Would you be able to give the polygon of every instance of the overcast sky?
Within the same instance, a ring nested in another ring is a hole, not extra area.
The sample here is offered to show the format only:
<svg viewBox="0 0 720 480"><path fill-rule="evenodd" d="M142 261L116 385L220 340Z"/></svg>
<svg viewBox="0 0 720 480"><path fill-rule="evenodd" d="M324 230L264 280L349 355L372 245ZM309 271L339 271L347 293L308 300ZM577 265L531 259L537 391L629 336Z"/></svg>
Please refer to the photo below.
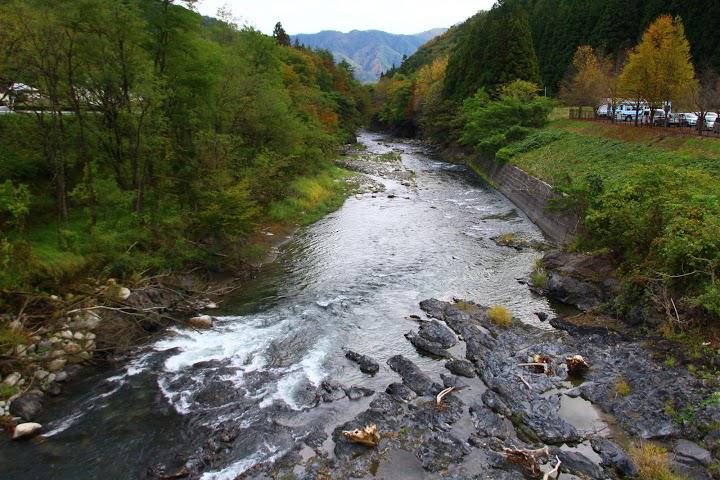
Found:
<svg viewBox="0 0 720 480"><path fill-rule="evenodd" d="M360 30L378 29L392 33L405 34L419 33L434 28L451 26L464 20L481 10L490 9L494 0L435 0L431 1L415 0L200 0L198 8L203 15L215 16L219 8L228 7L241 24L248 24L266 33L271 33L276 22L280 20L289 34L314 33L324 30L339 30L345 32L355 29Z"/></svg>

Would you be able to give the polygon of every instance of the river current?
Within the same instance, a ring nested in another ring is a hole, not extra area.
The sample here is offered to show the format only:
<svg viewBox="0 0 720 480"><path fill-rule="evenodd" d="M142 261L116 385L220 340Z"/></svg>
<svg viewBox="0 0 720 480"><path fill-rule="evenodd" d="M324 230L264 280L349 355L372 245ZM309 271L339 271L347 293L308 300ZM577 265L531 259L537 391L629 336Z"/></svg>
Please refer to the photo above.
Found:
<svg viewBox="0 0 720 480"><path fill-rule="evenodd" d="M232 479L255 464L283 456L304 435L313 430L330 431L367 407L368 400L314 405L315 388L325 379L378 390L398 378L384 362L393 355L404 354L429 374L444 371L442 363L419 355L403 335L417 325L409 316L421 313L417 303L428 298L465 298L486 305L504 305L523 321L539 325L535 312L555 313L546 300L531 293L518 279L528 276L540 254L497 246L490 238L507 232L520 233L530 239L543 240L540 231L510 202L463 167L438 161L422 144L397 140L366 132L358 139L373 153L401 152L403 165L415 173L415 187L384 178L375 178L386 186L386 193L349 198L341 209L299 232L282 248L277 261L264 267L258 277L224 302L215 328L209 331L172 330L156 343L140 348L122 368L91 370L84 379L75 382L61 399L48 401L42 418L45 440L21 445L0 440L0 479L145 478L149 468L160 463L178 467L201 448L211 432L230 424L241 428L231 452L205 470L204 480ZM343 357L345 347L374 358L382 365L379 374L370 378Z"/></svg>

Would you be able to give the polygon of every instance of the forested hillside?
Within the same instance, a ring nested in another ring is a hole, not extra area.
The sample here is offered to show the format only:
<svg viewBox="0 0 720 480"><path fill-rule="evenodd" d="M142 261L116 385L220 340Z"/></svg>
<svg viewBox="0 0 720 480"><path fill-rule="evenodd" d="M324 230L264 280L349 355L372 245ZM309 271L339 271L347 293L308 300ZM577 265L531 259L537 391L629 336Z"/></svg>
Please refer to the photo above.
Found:
<svg viewBox="0 0 720 480"><path fill-rule="evenodd" d="M401 64L404 59L416 52L418 48L446 30L439 28L413 35L397 35L375 30L367 31L353 31L346 33L335 31L326 31L315 34L301 34L292 37L293 41L305 46L331 51L338 62L345 60L354 68L355 77L362 82L374 82L378 80L381 74Z"/></svg>
<svg viewBox="0 0 720 480"><path fill-rule="evenodd" d="M622 315L644 309L661 311L670 304L677 313L698 320L720 320L720 284L718 278L717 201L716 144L698 144L694 154L640 151L630 142L619 147L614 139L570 138L566 130L550 127L550 114L562 103L577 110L610 102L610 110L630 99L635 106L647 105L649 125L657 114L668 125L664 107L671 104L674 112L699 112L695 134L705 135L705 114L720 110L719 35L711 35L720 20L719 2L589 1L503 0L427 46L373 86L372 97L373 125L404 135L425 137L452 153L470 153L501 164L525 159L526 167L564 193L562 208L574 209L584 219L581 236L574 247L609 252L621 272L624 287L615 307ZM547 179L548 165L563 173ZM624 129L628 138L634 138L629 124ZM472 156L458 155L473 164Z"/></svg>
<svg viewBox="0 0 720 480"><path fill-rule="evenodd" d="M0 18L0 96L17 111L0 117L0 291L31 288L45 281L57 282L82 272L93 271L113 275L198 265L231 267L248 252L242 250L260 223L288 220L301 221L343 185L334 181L337 171L330 162L340 144L353 139L366 102L362 90L349 71L335 65L331 53L291 47L285 37L274 38L218 20L205 19L179 2L163 0L113 2L105 0L65 0L62 7L40 0L5 1Z"/></svg>

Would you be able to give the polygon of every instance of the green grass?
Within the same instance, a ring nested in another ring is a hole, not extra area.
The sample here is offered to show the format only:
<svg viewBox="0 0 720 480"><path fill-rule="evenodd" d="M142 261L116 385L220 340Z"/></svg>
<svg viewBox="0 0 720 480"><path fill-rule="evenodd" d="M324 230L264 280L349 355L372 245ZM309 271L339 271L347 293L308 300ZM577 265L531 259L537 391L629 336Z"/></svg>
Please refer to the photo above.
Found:
<svg viewBox="0 0 720 480"><path fill-rule="evenodd" d="M355 174L341 168L333 166L316 175L297 178L291 184L290 189L292 194L282 200L272 203L269 208L269 217L271 221L294 223L301 225L308 225L317 221L329 213L338 209L344 202L347 197L354 189L354 184L345 181Z"/></svg>
<svg viewBox="0 0 720 480"><path fill-rule="evenodd" d="M531 135L526 139L502 150L506 160L554 186L567 186L594 173L610 181L621 180L630 167L642 165L664 165L689 168L720 176L720 140L712 138L701 138L673 135L668 135L666 131L605 123L564 120L555 120L546 128Z"/></svg>
<svg viewBox="0 0 720 480"><path fill-rule="evenodd" d="M0 400L6 400L8 399L19 392L19 391L18 387L5 384L0 384Z"/></svg>
<svg viewBox="0 0 720 480"><path fill-rule="evenodd" d="M3 352L9 348L13 348L18 345L23 345L27 343L27 339L25 335L17 331L7 328L0 328L0 352Z"/></svg>

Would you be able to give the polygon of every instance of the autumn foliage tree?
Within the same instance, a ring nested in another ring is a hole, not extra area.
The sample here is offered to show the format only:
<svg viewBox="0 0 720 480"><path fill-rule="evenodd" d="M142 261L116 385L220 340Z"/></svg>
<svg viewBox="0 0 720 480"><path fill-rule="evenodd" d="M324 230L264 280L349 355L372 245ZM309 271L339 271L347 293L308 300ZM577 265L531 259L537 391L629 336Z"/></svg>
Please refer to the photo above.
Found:
<svg viewBox="0 0 720 480"><path fill-rule="evenodd" d="M677 103L687 102L695 84L695 71L692 63L689 43L686 37L683 24L680 19L665 15L656 19L645 32L639 45L633 49L620 78L622 89L639 102L641 98L651 106L651 123L655 109L663 107L668 100Z"/></svg>
<svg viewBox="0 0 720 480"><path fill-rule="evenodd" d="M581 112L584 105L595 107L601 103L601 99L606 97L609 89L607 71L603 66L594 49L590 46L585 45L579 47L575 53L572 64L569 69L561 89L561 98L566 104L579 107Z"/></svg>

